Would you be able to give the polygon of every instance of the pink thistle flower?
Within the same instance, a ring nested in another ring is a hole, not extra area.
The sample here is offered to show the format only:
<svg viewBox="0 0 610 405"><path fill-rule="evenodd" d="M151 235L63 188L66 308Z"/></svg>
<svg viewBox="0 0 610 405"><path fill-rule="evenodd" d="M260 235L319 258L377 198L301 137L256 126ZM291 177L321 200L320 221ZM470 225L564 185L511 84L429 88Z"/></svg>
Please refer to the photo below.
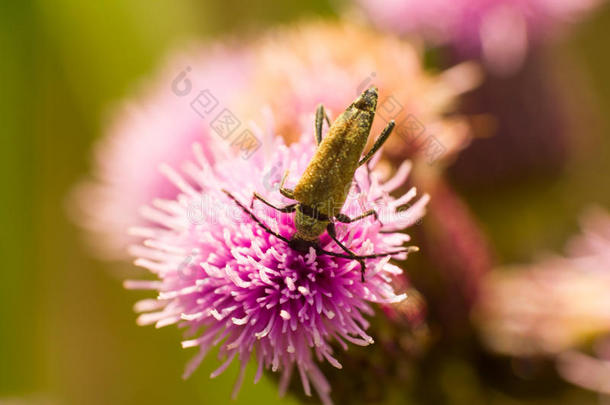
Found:
<svg viewBox="0 0 610 405"><path fill-rule="evenodd" d="M256 43L253 83L255 94L262 95L274 113L280 134L289 139L295 139L312 126L307 117L321 102L332 116L341 113L350 102L366 88L374 85L379 88L379 105L372 133L379 133L391 118L397 123L395 135L389 138L385 153L401 161L406 157L428 159L432 157L445 161L450 160L470 142L470 129L464 117L459 115L447 116L454 108L458 97L478 86L482 77L480 70L474 63L462 63L439 73L432 73L424 69L421 52L414 44L366 27L344 21L340 22L313 21L276 29ZM428 144L432 134L441 150L435 157ZM294 117L304 117L301 122Z"/></svg>
<svg viewBox="0 0 610 405"><path fill-rule="evenodd" d="M412 0L392 0L381 3L373 0L358 0L370 17L378 26L405 34L414 34L421 35L433 43L450 44L467 56L480 56L494 72L509 73L515 71L524 60L529 44L539 42L545 39L568 23L572 22L603 1L599 0L430 0L426 1Z"/></svg>
<svg viewBox="0 0 610 405"><path fill-rule="evenodd" d="M528 267L521 267L510 273L497 271L484 285L485 292L476 312L483 337L493 350L512 355L546 355L555 360L558 372L565 380L575 385L606 395L610 394L610 285L610 216L600 209L589 212L584 218L582 234L572 239L568 245L566 257L550 257Z"/></svg>
<svg viewBox="0 0 610 405"><path fill-rule="evenodd" d="M183 174L167 169L167 176L181 192L176 198L155 200L143 213L150 226L133 228L132 232L147 239L132 249L137 265L150 270L159 279L155 281L126 281L126 288L158 291L158 299L140 301L136 306L139 325L154 324L158 327L175 324L186 329L186 339L181 346L198 348L199 352L187 366L184 377L191 375L211 348L218 345L225 361L210 377L217 377L235 360L242 364L234 391L235 396L243 380L246 365L253 356L258 365L255 382L259 380L265 368L280 373L280 393L286 392L293 370L298 372L306 394L311 395L311 384L325 404L330 403L330 385L315 363L325 361L338 368L342 367L333 355L330 343L334 341L347 350L347 343L365 346L373 343L373 337L366 333L368 323L364 316L373 314L371 303L385 304L405 300L405 294L396 294L390 283L402 270L389 262L390 257L367 259L366 282L361 281L359 264L354 260L318 254L313 248L306 254L291 249L288 244L267 232L221 190L226 189L244 206L249 206L254 191L258 191L279 205L289 202L277 192L277 185L284 170L289 169L288 186L295 183L314 153L313 135L304 135L299 142L286 146L282 140L256 131L264 146L247 161L238 157L212 161L206 158L202 146L194 146L196 161L185 164ZM369 218L347 225L338 225L338 239L361 255L395 250L411 238L399 231L416 222L423 214L428 199L425 195L402 211L397 209L412 201L416 194L414 188L396 200L388 194L404 183L411 166L406 162L392 179L380 183L376 172L368 173L366 166L359 169L343 211L349 215L366 209L377 208L382 223ZM295 231L293 214L282 214L255 202L254 211L257 217L274 231L288 239ZM338 253L342 252L325 232L320 239L320 247ZM403 261L408 253L399 253L392 257Z"/></svg>
<svg viewBox="0 0 610 405"><path fill-rule="evenodd" d="M127 259L126 247L136 240L125 232L129 226L133 226L140 207L154 198L174 198L179 190L166 177L158 175L158 168L163 163L177 165L191 157L191 146L195 141L207 144L206 158L211 159L214 153L219 154L222 149L227 149L225 143L211 141L219 137L210 129L210 122L215 116L201 116L188 105L206 88L221 103L231 104L235 90L243 87L247 79L248 53L235 48L229 50L218 46L198 48L173 56L154 81L137 97L124 103L114 116L107 135L95 145L93 177L76 186L70 202L69 211L75 221L88 230L93 250L101 259Z"/></svg>
<svg viewBox="0 0 610 405"><path fill-rule="evenodd" d="M551 256L531 265L493 271L482 287L483 293L477 307L477 317L484 339L493 350L511 355L531 355L542 354L551 356L580 347L592 339L610 335L610 237L610 216L600 211L585 216L583 233L569 242L567 256Z"/></svg>

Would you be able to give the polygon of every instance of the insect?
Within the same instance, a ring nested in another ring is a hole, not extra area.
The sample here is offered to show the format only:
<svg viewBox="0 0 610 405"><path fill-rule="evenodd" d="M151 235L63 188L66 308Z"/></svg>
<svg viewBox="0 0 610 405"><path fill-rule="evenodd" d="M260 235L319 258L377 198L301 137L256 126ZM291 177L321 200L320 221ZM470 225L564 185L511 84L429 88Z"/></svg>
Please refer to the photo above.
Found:
<svg viewBox="0 0 610 405"><path fill-rule="evenodd" d="M288 170L283 176L279 190L282 195L297 202L283 207L277 207L259 194L254 192L250 206L257 200L282 213L296 212L295 219L296 233L289 239L273 231L260 220L228 191L222 190L264 230L287 243L294 249L301 252L307 252L312 247L320 254L356 260L360 263L361 275L363 283L366 267L364 259L383 257L418 250L414 246L390 252L365 255L358 255L336 238L335 222L350 223L372 216L379 220L377 212L372 209L352 218L341 213L357 168L369 161L389 137L395 125L393 119L388 123L368 153L362 157L375 114L378 97L377 88L371 87L364 92L331 124L322 104L317 107L315 118L315 134L318 147L314 155L294 189L284 188ZM319 247L319 238L325 231L345 253L330 252ZM327 136L322 139L323 120L330 126Z"/></svg>

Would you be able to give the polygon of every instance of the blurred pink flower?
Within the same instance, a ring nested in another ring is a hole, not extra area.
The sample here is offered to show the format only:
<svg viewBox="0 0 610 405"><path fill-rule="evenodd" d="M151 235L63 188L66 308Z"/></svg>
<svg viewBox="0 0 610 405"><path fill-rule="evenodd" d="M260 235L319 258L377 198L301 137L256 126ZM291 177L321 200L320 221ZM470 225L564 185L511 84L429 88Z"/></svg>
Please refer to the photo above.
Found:
<svg viewBox="0 0 610 405"><path fill-rule="evenodd" d="M158 298L141 301L136 306L139 325L154 324L158 327L175 324L187 329L183 347L197 347L199 352L185 370L185 377L190 375L213 346L220 346L220 353L227 359L210 377L220 375L235 358L242 364L234 392L235 396L242 382L246 365L254 354L258 367L255 381L259 380L264 368L281 373L280 392L285 393L294 368L298 371L306 394L310 395L312 385L324 403L330 403L330 385L315 363L325 360L339 369L341 365L332 354L331 341L347 350L346 342L364 346L374 343L366 331L368 324L364 316L374 314L369 303L392 303L404 300L405 294L397 295L391 286L393 277L402 273L401 269L389 263L390 257L367 259L366 282L361 282L359 264L353 260L320 254L313 248L307 253L300 253L263 229L221 190L227 189L245 206L249 205L254 191L258 191L279 205L291 203L277 192L277 184L283 172L289 168L288 186L295 184L311 158L315 148L311 131L289 147L267 132L256 130L256 134L262 141L262 149L248 160L237 157L218 159L205 157L204 148L197 144L194 149L196 162L184 164L183 175L165 166L164 171L180 193L173 199L158 199L142 212L150 226L133 228L132 232L147 239L132 249L138 265L151 271L159 279L155 281L127 281L125 287L158 291ZM406 162L393 178L381 184L375 172L369 173L365 166L358 170L343 212L351 215L373 207L379 211L381 222L367 219L347 225L338 225L338 238L358 254L394 251L411 238L399 231L416 222L424 213L427 196L422 197L405 210L396 210L416 197L414 188L396 200L388 194L405 182L411 165ZM292 214L282 214L256 202L253 211L264 224L288 239L295 231ZM342 252L325 232L320 239L320 247L338 253ZM405 260L407 253L398 253L393 258Z"/></svg>
<svg viewBox="0 0 610 405"><path fill-rule="evenodd" d="M191 147L194 142L206 143L206 158L212 159L215 150L228 148L211 129L210 122L221 109L223 104L230 104L239 90L247 83L248 52L236 48L229 50L219 46L194 49L174 56L154 81L145 83L139 96L124 103L113 118L108 134L95 145L93 176L76 187L71 198L69 209L75 220L89 231L88 235L95 253L104 259L127 259L126 247L135 240L126 234L127 228L140 218L138 214L140 207L155 198L174 198L178 191L175 185L159 173L161 163L177 166L191 156ZM198 114L191 105L205 89L221 104L208 116Z"/></svg>
<svg viewBox="0 0 610 405"><path fill-rule="evenodd" d="M390 119L394 119L397 125L393 136L389 138L385 152L400 161L420 153L424 159L448 161L469 142L470 131L463 116L447 116L457 101L458 96L476 87L482 78L479 68L471 63L462 63L438 74L424 70L421 52L415 45L404 40L353 23L313 21L276 29L255 43L254 50L256 57L254 80L255 94L266 102L274 112L280 134L289 139L296 139L311 126L311 115L319 103L323 103L332 117L339 114L363 90L373 85L379 88L379 105L373 128L374 135L380 132ZM257 109L260 103L249 103Z"/></svg>
<svg viewBox="0 0 610 405"><path fill-rule="evenodd" d="M610 354L607 347L605 353L597 357L574 350L562 353L558 356L557 367L560 375L568 382L601 394L610 395Z"/></svg>
<svg viewBox="0 0 610 405"><path fill-rule="evenodd" d="M610 216L598 210L586 216L583 222L583 233L568 243L568 257L550 257L529 266L518 266L513 269L499 269L494 271L483 285L482 292L476 313L478 322L486 342L494 351L514 355L531 355L540 354L553 355L577 348L590 340L610 333Z"/></svg>
<svg viewBox="0 0 610 405"><path fill-rule="evenodd" d="M421 35L435 44L445 44L449 43L466 56L480 56L492 70L498 73L512 73L521 65L527 53L529 44L544 40L568 23L572 23L603 0L429 0L425 1L413 0L388 0L381 3L373 0L358 0L372 20L380 27L402 33Z"/></svg>

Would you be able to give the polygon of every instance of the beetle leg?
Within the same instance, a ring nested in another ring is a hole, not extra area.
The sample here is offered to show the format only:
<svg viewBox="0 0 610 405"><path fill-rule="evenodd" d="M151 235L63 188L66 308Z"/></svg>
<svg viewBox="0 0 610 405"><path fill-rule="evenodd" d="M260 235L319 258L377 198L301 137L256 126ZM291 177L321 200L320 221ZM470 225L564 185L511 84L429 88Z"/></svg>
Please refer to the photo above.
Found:
<svg viewBox="0 0 610 405"><path fill-rule="evenodd" d="M363 256L359 256L359 257L364 258L376 258L389 256L401 253L407 253L418 252L419 248L416 246L410 246L396 251L379 253L368 255Z"/></svg>
<svg viewBox="0 0 610 405"><path fill-rule="evenodd" d="M222 191L242 209L245 213L249 215L251 219L255 221L261 228L270 234L287 243L289 243L289 240L287 238L272 230L258 218L253 213L234 197L231 193L226 190L222 189Z"/></svg>
<svg viewBox="0 0 610 405"><path fill-rule="evenodd" d="M388 138L390 135L395 125L394 119L390 121L384 129L381 134L377 139L370 151L360 160L358 164L359 166L365 163L372 158L374 154L378 151Z"/></svg>
<svg viewBox="0 0 610 405"><path fill-rule="evenodd" d="M352 218L348 217L348 216L341 213L337 214L335 217L336 220L343 223L351 223L365 218L369 216L373 215L377 221L382 222L379 219L378 213L373 209L371 209L356 217Z"/></svg>
<svg viewBox="0 0 610 405"><path fill-rule="evenodd" d="M317 145L321 144L322 138L322 134L323 120L325 120L330 128L331 123L329 118L325 111L324 107L321 103L316 109L315 120L315 133Z"/></svg>
<svg viewBox="0 0 610 405"><path fill-rule="evenodd" d="M298 203L291 204L284 207L277 207L263 197L259 194L255 192L253 195L250 206L250 208L253 208L254 203L254 199L259 200L265 204L266 205L280 212L286 213L290 213L295 211L298 204Z"/></svg>
<svg viewBox="0 0 610 405"><path fill-rule="evenodd" d="M335 257L347 258L368 259L390 256L396 255L402 253L409 253L418 252L419 248L416 246L410 246L394 251L373 254L363 255L355 255L353 256L340 253L332 252L324 250L320 248L316 249L319 253Z"/></svg>
<svg viewBox="0 0 610 405"><path fill-rule="evenodd" d="M365 162L367 174L367 179L369 186L372 184L371 175L370 162Z"/></svg>
<svg viewBox="0 0 610 405"><path fill-rule="evenodd" d="M290 171L286 170L281 181L279 190L282 195L290 199L294 199L294 191L290 189L284 187L285 182L288 176L289 172Z"/></svg>
<svg viewBox="0 0 610 405"><path fill-rule="evenodd" d="M327 226L327 231L329 235L338 246L348 254L349 258L351 258L358 261L360 265L361 271L361 279L363 283L365 280L364 275L366 268L365 264L363 259L361 258L348 248L339 241L336 236L336 232L335 228L334 223L330 222Z"/></svg>
<svg viewBox="0 0 610 405"><path fill-rule="evenodd" d="M381 253L365 255L351 255L333 252L327 251L318 247L316 248L316 252L321 255L327 255L333 257L338 257L342 258L358 260L361 266L361 269L365 268L364 265L363 259L371 259L383 257L391 256L402 253L407 253L416 252L420 250L415 246L410 246L408 247L394 251ZM364 283L364 272L362 272L362 280ZM339 242L335 239L334 239L337 243Z"/></svg>

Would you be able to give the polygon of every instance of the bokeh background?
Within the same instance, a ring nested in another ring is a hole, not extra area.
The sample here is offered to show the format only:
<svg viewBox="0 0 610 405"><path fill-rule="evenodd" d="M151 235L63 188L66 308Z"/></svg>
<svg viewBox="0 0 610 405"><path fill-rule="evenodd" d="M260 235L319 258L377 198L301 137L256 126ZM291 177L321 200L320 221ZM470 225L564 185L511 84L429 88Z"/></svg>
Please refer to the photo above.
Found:
<svg viewBox="0 0 610 405"><path fill-rule="evenodd" d="M154 331L136 326L132 305L141 294L125 291L111 264L99 262L87 253L79 230L67 219L66 196L72 185L89 171L91 146L101 135L113 106L137 87L141 79L151 74L169 50L192 38L205 39L229 33L238 37L272 25L314 16L335 17L340 6L331 1L287 2L226 0L221 2L187 0L150 2L139 0L95 2L39 0L3 3L0 19L2 59L0 70L2 80L0 174L5 188L1 198L0 343L0 404L160 404L171 403L216 404L228 403L236 367L212 381L207 377L217 364L209 360L186 382L179 377L191 353L179 347L180 332L173 327ZM610 7L605 6L544 53L554 81L573 109L569 130L573 138L571 158L561 173L519 177L498 187L458 187L492 241L499 263L530 261L539 250L560 250L567 238L577 230L577 217L590 202L610 209L610 52ZM596 395L568 386L556 398L513 398L491 391L491 403L559 403L570 404L597 403ZM274 382L264 379L257 386L246 382L235 404L297 404L296 398L278 399ZM456 390L455 403L468 402L468 378L457 366L455 387L448 383L447 390ZM250 369L245 381L251 381L254 372Z"/></svg>

